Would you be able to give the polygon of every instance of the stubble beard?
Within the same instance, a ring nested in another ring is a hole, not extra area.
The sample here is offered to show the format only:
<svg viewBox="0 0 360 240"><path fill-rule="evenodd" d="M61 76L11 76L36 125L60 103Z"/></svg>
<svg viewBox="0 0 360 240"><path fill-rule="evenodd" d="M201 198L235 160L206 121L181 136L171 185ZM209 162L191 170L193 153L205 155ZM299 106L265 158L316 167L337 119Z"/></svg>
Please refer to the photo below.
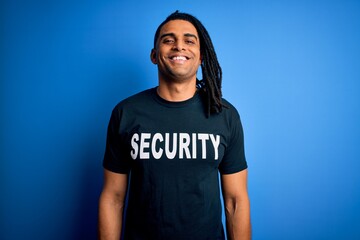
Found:
<svg viewBox="0 0 360 240"><path fill-rule="evenodd" d="M192 79L196 79L196 74L198 69L196 70L194 74L192 74L187 72L183 73L179 71L169 68L171 67L166 66L165 71L161 71L159 68L159 74L163 80L169 83L173 82L176 83L184 83L194 80Z"/></svg>

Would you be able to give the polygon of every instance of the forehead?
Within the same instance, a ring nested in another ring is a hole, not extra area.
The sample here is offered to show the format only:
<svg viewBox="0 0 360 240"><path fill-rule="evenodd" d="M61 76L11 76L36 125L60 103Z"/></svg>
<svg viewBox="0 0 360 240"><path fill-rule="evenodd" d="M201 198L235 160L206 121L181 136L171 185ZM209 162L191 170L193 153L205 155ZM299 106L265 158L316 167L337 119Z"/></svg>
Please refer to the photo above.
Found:
<svg viewBox="0 0 360 240"><path fill-rule="evenodd" d="M196 29L193 24L187 21L183 20L172 20L163 25L163 26L160 31L160 36L163 34L170 33L179 34L181 35L186 33L190 33L196 35L198 38L198 34Z"/></svg>

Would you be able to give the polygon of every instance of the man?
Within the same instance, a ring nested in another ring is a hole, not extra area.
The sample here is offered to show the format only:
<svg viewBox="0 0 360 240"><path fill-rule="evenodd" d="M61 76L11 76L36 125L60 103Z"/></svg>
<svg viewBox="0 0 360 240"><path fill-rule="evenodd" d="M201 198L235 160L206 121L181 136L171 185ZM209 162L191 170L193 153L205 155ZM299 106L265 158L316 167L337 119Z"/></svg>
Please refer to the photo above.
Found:
<svg viewBox="0 0 360 240"><path fill-rule="evenodd" d="M233 106L221 97L221 70L210 38L205 28L195 17L177 11L169 16L157 29L154 40L154 48L151 52L150 59L158 68L158 87L144 91L120 102L114 109L109 123L106 148L104 159L104 185L99 204L99 239L119 239L121 235L126 239L162 239L171 240L182 239L186 240L225 239L221 218L221 207L218 172L221 176L222 191L226 212L226 226L228 239L250 239L250 214L247 187L247 165L244 154L243 133L239 115ZM199 81L195 75L201 65L203 80ZM128 204L125 212L125 199L128 195Z"/></svg>

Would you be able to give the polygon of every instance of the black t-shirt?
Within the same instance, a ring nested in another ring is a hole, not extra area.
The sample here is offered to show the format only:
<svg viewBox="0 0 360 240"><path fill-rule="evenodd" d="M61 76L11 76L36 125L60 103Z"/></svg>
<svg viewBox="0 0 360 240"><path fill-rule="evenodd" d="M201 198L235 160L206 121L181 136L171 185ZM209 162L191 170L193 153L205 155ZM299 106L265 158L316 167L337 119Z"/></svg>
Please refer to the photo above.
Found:
<svg viewBox="0 0 360 240"><path fill-rule="evenodd" d="M178 102L168 102L157 95L155 87L128 98L119 103L114 109L109 122L106 148L103 165L108 170L119 173L130 174L130 184L125 224L125 239L198 239L224 239L224 233L222 224L220 194L218 173L227 174L238 172L247 168L244 151L243 132L239 116L235 108L225 100L223 100L226 106L221 113L212 115L207 118L204 109L204 103L199 93L189 100Z"/></svg>

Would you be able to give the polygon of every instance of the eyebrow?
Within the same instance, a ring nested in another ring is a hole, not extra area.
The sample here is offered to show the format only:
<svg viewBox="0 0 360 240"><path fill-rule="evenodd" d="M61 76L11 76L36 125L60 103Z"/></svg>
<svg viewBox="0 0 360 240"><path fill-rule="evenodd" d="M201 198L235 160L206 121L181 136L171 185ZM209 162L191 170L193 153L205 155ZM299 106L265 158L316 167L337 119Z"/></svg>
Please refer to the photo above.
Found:
<svg viewBox="0 0 360 240"><path fill-rule="evenodd" d="M164 33L166 34L162 34L159 39L161 40L162 39L165 37L170 36L175 38L175 34L173 33ZM196 39L197 41L198 39L199 38L195 35L190 33L185 33L184 36L187 37L192 37Z"/></svg>

